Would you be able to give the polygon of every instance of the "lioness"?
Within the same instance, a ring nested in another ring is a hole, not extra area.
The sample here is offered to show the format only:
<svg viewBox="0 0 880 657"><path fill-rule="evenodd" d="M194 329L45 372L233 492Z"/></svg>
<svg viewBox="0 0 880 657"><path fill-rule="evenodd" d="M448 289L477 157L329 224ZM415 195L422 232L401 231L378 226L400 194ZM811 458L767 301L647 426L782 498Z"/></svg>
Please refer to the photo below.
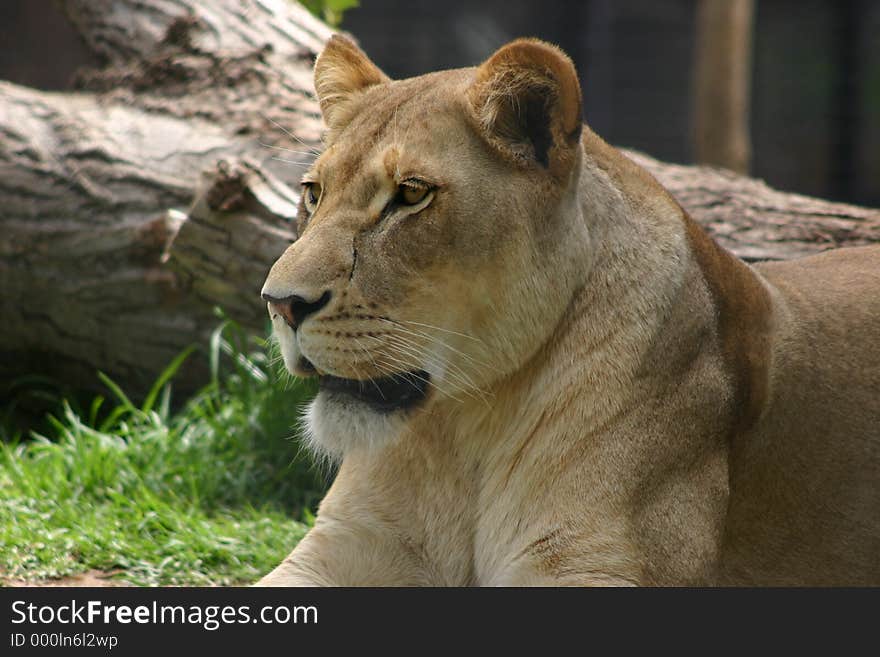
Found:
<svg viewBox="0 0 880 657"><path fill-rule="evenodd" d="M263 289L285 364L296 376L318 376L320 391L304 415L311 448L340 462L339 474L322 504L314 527L284 562L261 580L262 585L511 585L880 584L880 247L846 249L798 261L748 266L717 246L653 178L582 125L581 92L573 63L556 47L534 40L514 40L476 68L440 72L392 82L351 42L336 35L316 61L315 86L327 128L326 149L304 177L297 239L274 264Z"/></svg>

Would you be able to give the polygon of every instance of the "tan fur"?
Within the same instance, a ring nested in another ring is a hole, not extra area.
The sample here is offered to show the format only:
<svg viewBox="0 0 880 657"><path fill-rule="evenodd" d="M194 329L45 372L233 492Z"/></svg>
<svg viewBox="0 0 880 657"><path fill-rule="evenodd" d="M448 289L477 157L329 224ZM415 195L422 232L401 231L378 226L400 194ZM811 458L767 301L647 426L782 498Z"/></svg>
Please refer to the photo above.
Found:
<svg viewBox="0 0 880 657"><path fill-rule="evenodd" d="M346 122L346 109L358 92L371 86L387 83L389 80L362 52L355 44L348 39L335 34L317 59L315 65L315 86L321 109L326 125L330 128L342 127Z"/></svg>
<svg viewBox="0 0 880 657"><path fill-rule="evenodd" d="M263 291L273 297L333 295L328 305L293 331L276 317L274 325L287 367L297 373L302 355L321 370L346 378L372 378L419 368L431 372L433 387L421 407L387 417L318 397L306 414L307 429L314 449L340 461L339 475L321 505L315 526L281 565L260 581L265 585L475 585L880 584L880 248L850 249L798 261L749 267L718 247L652 177L580 124L580 92L570 60L553 47L533 41L513 42L479 67L387 82L359 50L336 38L317 62L315 83L330 125L327 147L309 175L324 189L314 216L300 218L300 237L273 266ZM382 214L400 181L415 175L437 187L427 206L412 214Z"/></svg>

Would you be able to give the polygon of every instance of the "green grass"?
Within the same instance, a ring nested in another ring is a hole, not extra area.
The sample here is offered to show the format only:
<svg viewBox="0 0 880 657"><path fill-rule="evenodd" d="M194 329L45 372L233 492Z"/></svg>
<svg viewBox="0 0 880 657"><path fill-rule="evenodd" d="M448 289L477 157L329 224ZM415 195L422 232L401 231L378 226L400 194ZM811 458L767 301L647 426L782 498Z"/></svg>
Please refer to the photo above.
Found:
<svg viewBox="0 0 880 657"><path fill-rule="evenodd" d="M263 342L246 339L234 325L226 321L213 337L209 352L214 380L178 410L172 412L171 391L174 374L188 351L171 364L142 402L135 405L113 381L102 377L111 397L95 399L85 410L63 400L59 414L49 418L50 431L2 443L0 455L0 575L31 580L64 576L91 569L119 571L118 577L138 585L251 583L278 563L303 535L325 484L292 436L301 404L314 392L305 384L276 376Z"/></svg>

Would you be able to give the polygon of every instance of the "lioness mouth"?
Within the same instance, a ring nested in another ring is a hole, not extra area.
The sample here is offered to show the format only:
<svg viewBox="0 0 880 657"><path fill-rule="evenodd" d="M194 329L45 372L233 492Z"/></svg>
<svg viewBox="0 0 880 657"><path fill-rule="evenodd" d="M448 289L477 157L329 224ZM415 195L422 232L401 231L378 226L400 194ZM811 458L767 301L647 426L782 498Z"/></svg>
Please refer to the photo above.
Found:
<svg viewBox="0 0 880 657"><path fill-rule="evenodd" d="M426 397L430 376L426 371L417 371L413 372L403 372L391 376L365 380L344 379L329 375L319 375L319 389L347 395L370 406L374 410L381 413L388 413L411 408Z"/></svg>

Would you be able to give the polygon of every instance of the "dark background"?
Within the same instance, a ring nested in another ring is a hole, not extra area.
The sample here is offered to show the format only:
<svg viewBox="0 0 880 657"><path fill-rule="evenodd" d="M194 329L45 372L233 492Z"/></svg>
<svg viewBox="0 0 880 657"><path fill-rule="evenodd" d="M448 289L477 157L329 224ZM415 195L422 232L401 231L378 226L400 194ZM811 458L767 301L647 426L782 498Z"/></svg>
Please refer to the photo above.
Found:
<svg viewBox="0 0 880 657"><path fill-rule="evenodd" d="M595 131L615 145L636 148L666 161L692 163L691 132L692 78L696 0L482 0L361 0L361 7L347 11L341 27L355 35L369 55L392 77L405 77L436 69L477 64L503 43L519 36L537 36L560 45L574 60L579 69L585 97L585 118ZM756 0L751 112L752 174L781 189L866 205L880 206L880 0ZM1 0L0 11L0 78L44 88L63 89L76 68L89 63L73 32L49 0Z"/></svg>

